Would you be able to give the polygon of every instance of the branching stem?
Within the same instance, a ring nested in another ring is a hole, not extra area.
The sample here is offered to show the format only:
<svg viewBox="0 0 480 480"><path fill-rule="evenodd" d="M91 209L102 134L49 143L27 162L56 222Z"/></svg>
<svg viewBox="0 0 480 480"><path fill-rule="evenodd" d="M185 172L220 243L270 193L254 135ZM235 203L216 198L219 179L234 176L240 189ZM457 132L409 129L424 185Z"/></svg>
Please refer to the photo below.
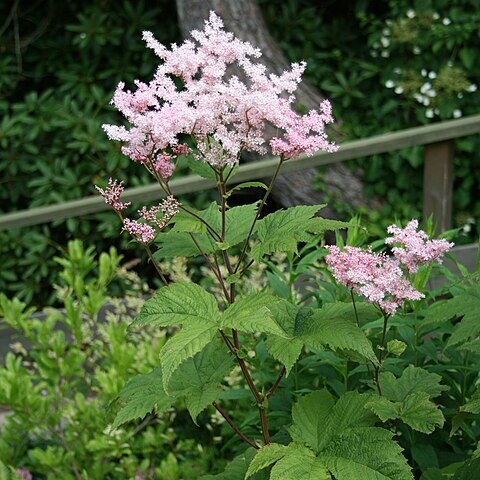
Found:
<svg viewBox="0 0 480 480"><path fill-rule="evenodd" d="M226 412L222 409L218 403L214 401L212 404L215 408L230 426L240 437L243 440L248 444L257 450L260 448L251 440L245 435L240 430L231 419Z"/></svg>
<svg viewBox="0 0 480 480"><path fill-rule="evenodd" d="M234 271L235 274L238 270L244 257L245 257L251 235L252 235L256 224L262 212L264 206L272 190L279 173L280 169L282 165L285 160L282 156L280 160L266 192L259 205L254 221L253 221L246 239L238 262Z"/></svg>

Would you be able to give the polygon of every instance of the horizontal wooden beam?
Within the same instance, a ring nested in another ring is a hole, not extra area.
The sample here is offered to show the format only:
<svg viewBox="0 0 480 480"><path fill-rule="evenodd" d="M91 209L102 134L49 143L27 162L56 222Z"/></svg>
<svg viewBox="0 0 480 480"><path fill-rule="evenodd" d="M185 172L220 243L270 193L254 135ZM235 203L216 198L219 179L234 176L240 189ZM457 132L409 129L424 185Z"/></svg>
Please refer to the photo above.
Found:
<svg viewBox="0 0 480 480"><path fill-rule="evenodd" d="M341 144L339 150L334 153L321 152L311 157L302 156L298 159L286 162L282 168L283 173L309 168L322 165L326 165L409 147L434 143L480 133L480 114L458 119L399 131L375 136L365 139L352 141ZM0 217L0 230L17 228L100 212L110 209L100 196L96 196L73 201L6 214ZM253 179L267 177L273 174L278 162L277 157L241 165L235 179L235 183ZM175 195L190 193L214 187L214 182L202 178L197 175L190 175L170 181L171 189ZM156 183L139 187L126 189L123 197L125 201L138 202L146 202L163 198L164 194Z"/></svg>

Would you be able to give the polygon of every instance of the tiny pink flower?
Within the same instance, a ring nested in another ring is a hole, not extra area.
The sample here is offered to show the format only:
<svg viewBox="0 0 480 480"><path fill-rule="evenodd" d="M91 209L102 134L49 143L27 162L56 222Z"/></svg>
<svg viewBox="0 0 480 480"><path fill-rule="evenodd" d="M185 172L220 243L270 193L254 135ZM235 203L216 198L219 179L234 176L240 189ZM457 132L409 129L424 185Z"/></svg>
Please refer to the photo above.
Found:
<svg viewBox="0 0 480 480"><path fill-rule="evenodd" d="M135 220L131 220L126 217L123 221L123 226L122 231L126 231L136 238L137 241L147 246L155 237L155 229L149 225L144 223L140 223Z"/></svg>
<svg viewBox="0 0 480 480"><path fill-rule="evenodd" d="M329 253L325 259L329 268L338 282L352 289L358 294L364 297L368 302L378 305L385 313L393 314L407 300L419 300L425 296L414 289L402 271L399 261L382 253L376 253L356 247L346 246L343 252L337 246L328 246Z"/></svg>
<svg viewBox="0 0 480 480"><path fill-rule="evenodd" d="M388 226L387 232L393 235L384 239L387 245L398 244L391 249L394 255L407 269L411 273L415 273L421 265L434 261L441 263L443 255L455 245L443 239L439 240L430 240L427 234L423 231L418 229L418 220L411 220L403 230L395 225Z"/></svg>
<svg viewBox="0 0 480 480"><path fill-rule="evenodd" d="M175 169L175 164L173 163L174 157L166 153L157 155L153 163L153 168L160 176L164 180L168 180L173 173Z"/></svg>
<svg viewBox="0 0 480 480"><path fill-rule="evenodd" d="M23 480L32 480L32 475L29 470L26 469L22 467L17 469L16 468L16 473L19 478Z"/></svg>
<svg viewBox="0 0 480 480"><path fill-rule="evenodd" d="M195 158L220 168L237 164L242 152L268 153L266 127L271 125L280 133L270 144L272 151L286 158L294 158L303 153L311 155L319 150L334 151L337 147L326 139L325 125L333 121L330 104L325 102L304 116L297 114L293 106L296 90L306 66L305 62L293 63L290 68L278 75L268 73L265 66L257 62L262 53L249 43L239 40L232 33L224 31L222 19L212 11L202 30L191 31L191 38L179 45L175 44L168 48L159 43L150 32L143 32L143 38L160 59L160 64L149 84L136 81L136 92L127 91L123 82L118 84L112 102L130 124L129 128L110 125L102 126L110 139L124 142L123 152L135 161L145 164L157 152L171 151L175 157L189 152L190 148L182 143L184 136L191 137L199 151ZM173 174L173 162L164 156L155 159L155 169L165 180ZM230 65L236 65L242 75L232 75Z"/></svg>
<svg viewBox="0 0 480 480"><path fill-rule="evenodd" d="M112 207L116 212L120 212L130 205L130 202L126 203L121 202L120 198L124 190L123 181L122 181L117 184L117 180L114 180L110 178L107 187L103 189L95 185L95 187L100 193L104 198L106 203Z"/></svg>

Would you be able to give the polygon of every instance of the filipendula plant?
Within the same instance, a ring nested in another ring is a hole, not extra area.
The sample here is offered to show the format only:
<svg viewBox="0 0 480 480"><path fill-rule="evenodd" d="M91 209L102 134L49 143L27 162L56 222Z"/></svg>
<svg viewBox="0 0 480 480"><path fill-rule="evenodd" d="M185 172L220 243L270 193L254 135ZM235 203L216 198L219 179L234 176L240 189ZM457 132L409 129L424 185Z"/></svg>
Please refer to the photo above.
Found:
<svg viewBox="0 0 480 480"><path fill-rule="evenodd" d="M365 251L330 249L328 262L338 280L369 301L352 309L352 303L333 302L319 309L297 303L292 284L286 299L267 289L256 289L246 280L249 268L280 252L291 259L297 255L299 244L317 244L325 231L345 228L349 224L316 216L323 205L297 206L262 216L263 210L281 168L302 154L311 155L320 150L331 152L338 148L326 138L325 126L333 121L328 100L302 116L294 110L295 92L306 64L296 63L281 75L267 74L265 66L255 61L261 51L225 32L220 18L212 12L203 31L192 31L191 39L167 49L145 31L144 40L162 61L150 83L136 82L136 91L125 91L124 83L119 84L112 101L131 126L104 125L109 138L123 142L122 152L142 165L154 176L166 197L159 205L139 210L137 220L125 215L128 204L122 201L123 184L110 179L107 187L98 189L122 220L124 230L145 248L164 285L145 304L130 328L134 331L153 326L177 328L160 351L158 366L151 371L134 377L119 394L120 407L111 428L115 428L153 412L160 413L179 403L186 405L194 422L207 407L216 409L248 448L217 478L326 479L410 479L414 476L391 430L377 426L378 422L400 417L390 413L396 403L411 400L395 393L406 380L382 376L388 319L402 303L419 299L423 295L410 284L406 274L418 264L438 259L451 245L444 241L430 241L414 222L403 230L392 225L393 257ZM333 351L371 369L370 386L365 392L351 391L336 397L327 389L297 391L288 427L269 427L269 409L282 381L292 373L304 351ZM180 156L188 156L193 171L215 181L219 199L200 212L178 202L168 184ZM230 398L224 382L235 367L240 370L258 415L257 427L247 435L238 420L230 416L224 403ZM217 280L220 297L190 281L175 282L161 266L174 257L201 257ZM270 153L279 157L277 168L269 185L254 181L231 187L243 152ZM262 200L252 204L232 207L227 204L233 190L253 185L266 190ZM377 354L358 322L358 314L373 320L382 314L384 326ZM253 352L261 343L266 357L278 362L276 380L265 382L261 364L251 361ZM444 418L430 399L442 388L437 386L413 399L421 401L433 419L422 429L430 431ZM276 132L268 141L267 126ZM410 376L423 375L415 370Z"/></svg>

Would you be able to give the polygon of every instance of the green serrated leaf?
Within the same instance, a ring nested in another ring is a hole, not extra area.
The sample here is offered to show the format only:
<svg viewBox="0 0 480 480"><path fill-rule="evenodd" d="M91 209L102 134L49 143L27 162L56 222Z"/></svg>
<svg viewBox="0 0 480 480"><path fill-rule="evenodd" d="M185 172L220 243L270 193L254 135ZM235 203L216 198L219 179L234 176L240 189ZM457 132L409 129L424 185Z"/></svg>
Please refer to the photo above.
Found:
<svg viewBox="0 0 480 480"><path fill-rule="evenodd" d="M296 253L298 241L308 241L318 226L316 222L312 222L314 216L325 205L316 205L312 206L299 206L277 211L268 215L256 223L256 232L259 242L252 248L251 253L252 257L258 262L263 255L278 252L289 252Z"/></svg>
<svg viewBox="0 0 480 480"><path fill-rule="evenodd" d="M335 351L340 351L351 357L356 361L367 360L377 365L378 361L371 343L361 328L356 325L354 311L352 305L347 303L334 303L332 304L327 304L323 307L315 311L310 319L308 326L306 324L301 335L307 346L314 349L321 349L326 346ZM378 315L366 305L368 304L361 304L357 306L357 312L363 319L366 315L363 311Z"/></svg>
<svg viewBox="0 0 480 480"><path fill-rule="evenodd" d="M224 472L216 475L207 475L203 476L198 480L244 480L248 468L256 451L252 447L245 451L245 452L238 456L232 461L228 464ZM267 478L267 477L263 475L259 477L263 480ZM257 476L255 476L255 480L257 480Z"/></svg>
<svg viewBox="0 0 480 480"><path fill-rule="evenodd" d="M192 357L203 350L217 334L218 326L207 323L193 323L187 326L184 326L182 330L169 339L160 352L160 361L163 373L163 381L165 390L169 391L169 383L173 374L180 365L186 360Z"/></svg>
<svg viewBox="0 0 480 480"><path fill-rule="evenodd" d="M456 317L462 319L459 323L455 325L453 332L447 343L447 346L453 346L471 340L480 335L480 285L475 285L463 293L459 294L448 300L438 302L428 309L424 320L424 324L428 325L444 323Z"/></svg>
<svg viewBox="0 0 480 480"><path fill-rule="evenodd" d="M442 376L427 371L421 368L409 365L403 372L401 377L397 379L391 372L381 372L379 380L383 395L388 399L395 402L402 402L409 394L417 392L424 392L428 394L430 398L438 397L444 391L449 388L440 384Z"/></svg>
<svg viewBox="0 0 480 480"><path fill-rule="evenodd" d="M220 231L220 219L219 207L216 202L211 202L207 208L203 210L196 210L192 208L188 209L196 215L195 216L188 212L182 210L175 215L172 220L174 223L171 232L207 233L207 228L205 223L201 221L198 217L202 219L212 227L216 231Z"/></svg>
<svg viewBox="0 0 480 480"><path fill-rule="evenodd" d="M400 402L393 402L384 397L377 398L368 403L367 407L371 409L384 422L390 419L399 419L415 430L428 434L432 433L436 427L442 427L445 420L443 414L435 404L429 400L429 395L424 392L415 392L406 396L404 400Z"/></svg>
<svg viewBox="0 0 480 480"><path fill-rule="evenodd" d="M401 356L407 347L407 344L399 340L393 339L394 340L390 340L387 344L387 352L390 354L397 356Z"/></svg>
<svg viewBox="0 0 480 480"><path fill-rule="evenodd" d="M396 480L412 480L413 477L405 458L401 455L402 448L392 440L393 434L387 430L375 427L376 417L365 406L374 398L373 394L360 394L356 392L348 392L336 401L325 389L302 397L294 407L292 412L293 424L289 431L294 441L305 444L311 448L318 461L325 465L336 480L351 480L358 477L367 480L391 479ZM281 463L279 461L274 468Z"/></svg>
<svg viewBox="0 0 480 480"><path fill-rule="evenodd" d="M153 255L156 260L168 259L178 257L197 257L201 254L197 246L189 233L171 231L166 233L159 233L156 238L157 250ZM208 254L215 250L215 244L207 234L194 234L195 240L204 252Z"/></svg>
<svg viewBox="0 0 480 480"><path fill-rule="evenodd" d="M193 157L187 157L187 164L191 171L196 174L213 182L216 182L216 176L214 171L212 167L207 163L197 159Z"/></svg>
<svg viewBox="0 0 480 480"><path fill-rule="evenodd" d="M277 323L282 329L285 334L284 336L269 335L266 340L266 346L268 351L272 357L284 365L286 369L286 375L288 376L299 357L303 348L305 342L300 338L296 338L297 322L302 322L302 314L299 314L299 307L296 306L286 301L282 301L277 303L271 309Z"/></svg>
<svg viewBox="0 0 480 480"><path fill-rule="evenodd" d="M249 333L270 333L283 336L284 332L276 322L269 307L278 301L276 297L266 293L254 293L238 299L224 311L221 322L222 328L234 328L242 332Z"/></svg>
<svg viewBox="0 0 480 480"><path fill-rule="evenodd" d="M480 414L480 387L477 386L477 387L476 391L472 397L467 403L460 407L460 411L463 412L475 414Z"/></svg>
<svg viewBox="0 0 480 480"><path fill-rule="evenodd" d="M146 325L166 326L187 324L186 325L196 324L217 325L220 319L220 315L215 297L196 284L192 283L182 283L178 282L162 288L157 291L155 295L144 304L139 314L131 325L130 328L137 328Z"/></svg>
<svg viewBox="0 0 480 480"><path fill-rule="evenodd" d="M202 351L186 361L176 370L169 384L170 393L178 398L182 397L185 398L186 405L195 423L198 414L214 401L218 400L223 390L221 384L222 380L230 373L233 366L233 358L223 344L217 339L213 339Z"/></svg>
<svg viewBox="0 0 480 480"><path fill-rule="evenodd" d="M257 472L271 465L279 460L285 456L288 451L288 447L280 444L272 443L273 444L266 445L257 451L255 456L250 464L245 476L245 479L247 479Z"/></svg>
<svg viewBox="0 0 480 480"><path fill-rule="evenodd" d="M330 480L331 477L322 459L315 456L312 451L302 445L290 444L287 450L287 454L273 466L270 476L270 480Z"/></svg>
<svg viewBox="0 0 480 480"><path fill-rule="evenodd" d="M166 393L163 385L161 368L157 368L146 374L141 374L131 379L119 393L117 400L122 406L115 418L111 428L117 428L127 422L143 417L154 410L158 413L166 410L172 405L176 397Z"/></svg>

